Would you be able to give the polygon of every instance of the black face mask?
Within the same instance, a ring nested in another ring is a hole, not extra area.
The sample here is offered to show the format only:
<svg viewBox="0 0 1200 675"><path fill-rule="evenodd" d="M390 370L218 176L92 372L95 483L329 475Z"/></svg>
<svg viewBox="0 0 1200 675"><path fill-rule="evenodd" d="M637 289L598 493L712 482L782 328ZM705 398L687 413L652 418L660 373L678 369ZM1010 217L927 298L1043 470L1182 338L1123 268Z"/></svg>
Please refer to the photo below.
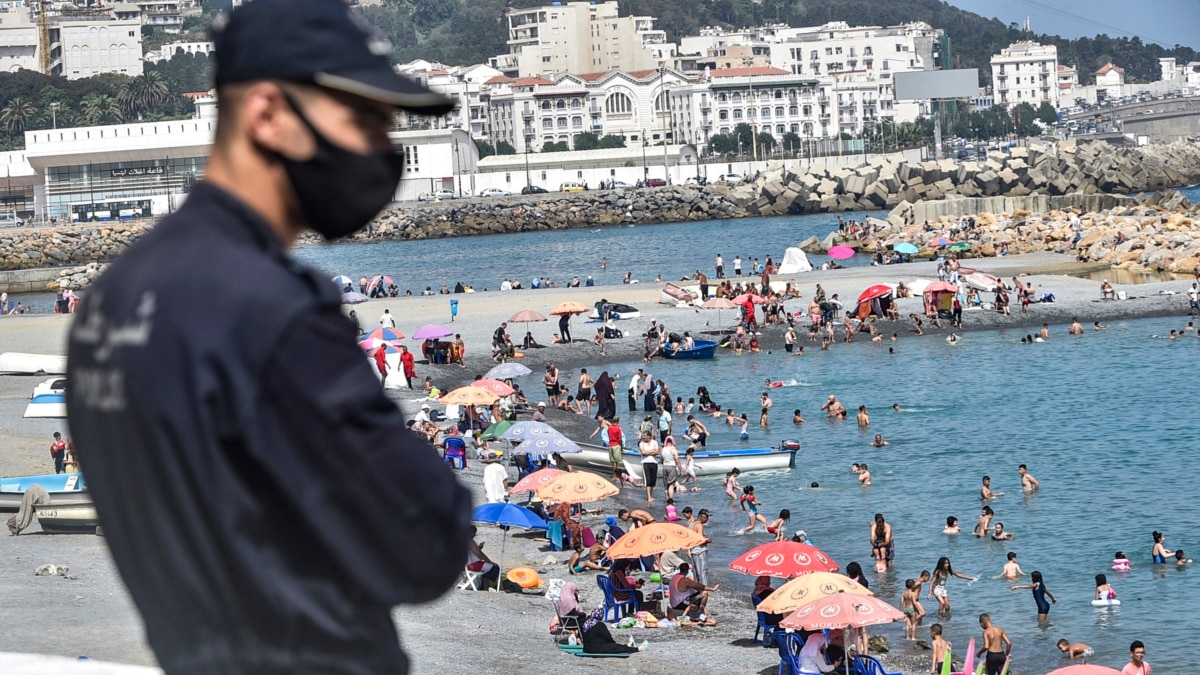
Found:
<svg viewBox="0 0 1200 675"><path fill-rule="evenodd" d="M333 143L316 129L290 96L284 96L288 104L313 135L317 150L310 159L299 161L280 155L281 161L310 228L329 241L351 235L365 226L392 200L402 175L404 156L392 151L364 155L343 148Z"/></svg>

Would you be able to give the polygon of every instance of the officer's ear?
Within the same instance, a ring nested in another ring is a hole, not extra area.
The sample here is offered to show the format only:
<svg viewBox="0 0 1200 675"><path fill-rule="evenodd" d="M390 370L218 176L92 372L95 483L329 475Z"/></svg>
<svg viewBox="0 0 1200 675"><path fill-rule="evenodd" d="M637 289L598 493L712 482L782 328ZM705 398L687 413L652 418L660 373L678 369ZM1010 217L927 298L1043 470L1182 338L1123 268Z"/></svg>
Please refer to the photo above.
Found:
<svg viewBox="0 0 1200 675"><path fill-rule="evenodd" d="M294 160L303 160L311 157L315 152L315 140L289 102L289 97L299 105L303 105L305 97L302 87L290 87L285 91L283 86L275 82L263 81L245 85L237 109L237 123L240 131L255 146L271 154L284 155Z"/></svg>

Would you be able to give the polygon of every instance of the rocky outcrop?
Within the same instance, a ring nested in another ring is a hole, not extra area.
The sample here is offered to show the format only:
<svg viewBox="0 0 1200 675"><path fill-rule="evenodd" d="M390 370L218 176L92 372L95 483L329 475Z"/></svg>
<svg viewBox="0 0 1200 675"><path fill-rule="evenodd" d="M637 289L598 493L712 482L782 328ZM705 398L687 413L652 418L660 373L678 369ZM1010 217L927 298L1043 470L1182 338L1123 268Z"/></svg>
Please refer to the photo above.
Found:
<svg viewBox="0 0 1200 675"><path fill-rule="evenodd" d="M731 198L740 198L751 215L775 215L891 208L903 202L928 203L953 197L1005 197L1115 194L1119 195L1181 187L1200 182L1200 145L1189 143L1123 148L1096 142L1081 144L1071 143L1012 148L1007 152L993 152L983 161L898 162L886 159L856 167L778 169L761 174L754 186L733 189Z"/></svg>

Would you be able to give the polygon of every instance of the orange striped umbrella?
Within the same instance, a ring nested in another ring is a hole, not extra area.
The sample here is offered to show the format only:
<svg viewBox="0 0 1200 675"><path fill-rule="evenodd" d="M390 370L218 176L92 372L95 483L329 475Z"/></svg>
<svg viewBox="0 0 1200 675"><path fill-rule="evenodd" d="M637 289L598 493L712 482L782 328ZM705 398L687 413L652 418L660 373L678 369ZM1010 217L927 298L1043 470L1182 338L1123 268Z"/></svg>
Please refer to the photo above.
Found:
<svg viewBox="0 0 1200 675"><path fill-rule="evenodd" d="M631 530L611 545L607 551L609 557L615 559L639 558L666 552L692 548L704 544L705 538L689 528L672 523L663 523L655 522Z"/></svg>
<svg viewBox="0 0 1200 675"><path fill-rule="evenodd" d="M499 395L487 389L479 387L465 386L450 392L441 398L439 402L445 405L457 404L460 405L482 405L489 406L499 400Z"/></svg>
<svg viewBox="0 0 1200 675"><path fill-rule="evenodd" d="M604 498L613 496L619 493L619 489L611 483L603 478L594 474L580 471L568 473L558 477L534 491L539 498L559 503L576 504L597 501Z"/></svg>
<svg viewBox="0 0 1200 675"><path fill-rule="evenodd" d="M781 586L759 604L757 611L774 614L787 614L820 598L837 594L841 592L862 595L874 595L870 590L845 576L827 572L815 572L791 580Z"/></svg>

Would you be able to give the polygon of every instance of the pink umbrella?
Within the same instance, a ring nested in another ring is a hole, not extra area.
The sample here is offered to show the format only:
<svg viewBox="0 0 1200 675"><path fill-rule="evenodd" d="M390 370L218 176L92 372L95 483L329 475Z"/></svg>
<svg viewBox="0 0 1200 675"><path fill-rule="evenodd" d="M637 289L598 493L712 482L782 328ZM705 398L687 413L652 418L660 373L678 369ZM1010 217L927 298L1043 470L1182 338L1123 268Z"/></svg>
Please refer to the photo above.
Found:
<svg viewBox="0 0 1200 675"><path fill-rule="evenodd" d="M1050 672L1046 675L1120 675L1121 671L1108 667L1092 664L1077 664L1064 667Z"/></svg>
<svg viewBox="0 0 1200 675"><path fill-rule="evenodd" d="M814 601L797 609L780 622L780 627L811 631L830 629L857 628L872 625L891 623L904 619L904 614L887 603L875 597L841 592Z"/></svg>
<svg viewBox="0 0 1200 675"><path fill-rule="evenodd" d="M754 304L766 304L766 299L758 295L748 294L742 294L735 297L732 302L738 305L743 305L751 301Z"/></svg>
<svg viewBox="0 0 1200 675"><path fill-rule="evenodd" d="M496 394L502 397L511 395L515 390L511 387L503 382L492 379L481 379L470 382L470 386L483 388Z"/></svg>
<svg viewBox="0 0 1200 675"><path fill-rule="evenodd" d="M393 344L385 340L374 338L366 338L358 343L360 347L367 352L371 352L380 346L384 346L386 354L398 353L399 350L394 347Z"/></svg>
<svg viewBox="0 0 1200 675"><path fill-rule="evenodd" d="M856 253L854 249L848 246L835 246L829 249L828 254L831 258L838 259L845 259L853 257Z"/></svg>
<svg viewBox="0 0 1200 675"><path fill-rule="evenodd" d="M545 468L533 472L527 475L519 481L509 490L509 494L518 494L531 492L535 492L566 472L552 468Z"/></svg>
<svg viewBox="0 0 1200 675"><path fill-rule="evenodd" d="M952 244L950 240L944 237L940 237L931 243L935 246L939 247L948 246Z"/></svg>
<svg viewBox="0 0 1200 675"><path fill-rule="evenodd" d="M412 336L412 339L418 341L443 338L454 334L454 332L442 326L432 324L423 326Z"/></svg>

